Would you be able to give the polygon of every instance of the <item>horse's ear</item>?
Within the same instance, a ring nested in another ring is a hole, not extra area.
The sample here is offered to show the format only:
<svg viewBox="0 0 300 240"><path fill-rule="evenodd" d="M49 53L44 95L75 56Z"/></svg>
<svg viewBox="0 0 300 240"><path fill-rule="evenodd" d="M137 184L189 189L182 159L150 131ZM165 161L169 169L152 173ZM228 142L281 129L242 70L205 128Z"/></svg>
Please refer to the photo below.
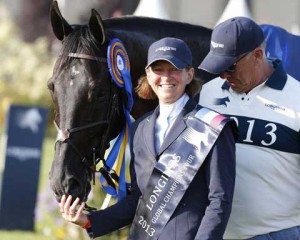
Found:
<svg viewBox="0 0 300 240"><path fill-rule="evenodd" d="M91 32L94 37L100 44L101 45L105 42L106 38L106 35L102 19L99 13L94 9L92 9L91 12L91 16L88 24Z"/></svg>
<svg viewBox="0 0 300 240"><path fill-rule="evenodd" d="M58 4L56 0L54 0L52 3L50 10L50 18L53 31L56 37L61 41L65 38L64 37L68 35L72 30L72 28L64 18L63 18L58 6Z"/></svg>

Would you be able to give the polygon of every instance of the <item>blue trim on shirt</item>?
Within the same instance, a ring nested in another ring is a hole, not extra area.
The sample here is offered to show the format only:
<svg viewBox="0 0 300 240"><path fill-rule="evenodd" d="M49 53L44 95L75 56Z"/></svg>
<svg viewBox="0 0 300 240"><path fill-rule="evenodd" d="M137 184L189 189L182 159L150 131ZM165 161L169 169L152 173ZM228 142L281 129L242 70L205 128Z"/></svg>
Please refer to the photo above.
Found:
<svg viewBox="0 0 300 240"><path fill-rule="evenodd" d="M287 74L285 70L284 69L282 62L278 59L273 59L269 58L270 61L271 59L271 63L272 63L275 70L265 83L265 85L269 86L271 88L278 90L282 90L284 87L287 81ZM228 90L230 87L230 86L226 80L222 86L222 89Z"/></svg>
<svg viewBox="0 0 300 240"><path fill-rule="evenodd" d="M282 124L276 122L272 122L261 119L250 117L231 115L223 114L229 117L235 118L238 120L239 130L239 137L237 143L252 145L276 150L289 153L300 154L300 136L298 132ZM251 128L251 132L249 132L249 123L253 124L253 128Z"/></svg>

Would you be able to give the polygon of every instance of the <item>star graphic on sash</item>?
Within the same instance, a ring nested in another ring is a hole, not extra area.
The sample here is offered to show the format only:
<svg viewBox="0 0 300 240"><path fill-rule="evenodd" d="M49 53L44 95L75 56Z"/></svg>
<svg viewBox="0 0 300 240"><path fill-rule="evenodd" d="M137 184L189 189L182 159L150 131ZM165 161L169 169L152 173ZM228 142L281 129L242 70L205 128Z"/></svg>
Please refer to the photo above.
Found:
<svg viewBox="0 0 300 240"><path fill-rule="evenodd" d="M195 146L195 148L199 151L201 150L201 146L204 145L204 146L208 145L208 138L206 133L199 132L190 127L188 128L187 128L183 134L183 139L189 143Z"/></svg>

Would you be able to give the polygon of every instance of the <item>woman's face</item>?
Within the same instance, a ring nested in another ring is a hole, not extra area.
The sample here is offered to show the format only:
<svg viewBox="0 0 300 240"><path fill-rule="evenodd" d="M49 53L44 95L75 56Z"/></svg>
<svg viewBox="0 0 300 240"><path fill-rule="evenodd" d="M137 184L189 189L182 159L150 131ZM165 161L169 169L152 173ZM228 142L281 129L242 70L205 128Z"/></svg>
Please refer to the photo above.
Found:
<svg viewBox="0 0 300 240"><path fill-rule="evenodd" d="M170 63L168 61L160 60L162 61L157 61L152 64L146 69L147 79L149 84L157 96L160 103L171 104L178 100L184 93L186 86L192 81L194 74L194 69L192 68L180 70L176 68Z"/></svg>

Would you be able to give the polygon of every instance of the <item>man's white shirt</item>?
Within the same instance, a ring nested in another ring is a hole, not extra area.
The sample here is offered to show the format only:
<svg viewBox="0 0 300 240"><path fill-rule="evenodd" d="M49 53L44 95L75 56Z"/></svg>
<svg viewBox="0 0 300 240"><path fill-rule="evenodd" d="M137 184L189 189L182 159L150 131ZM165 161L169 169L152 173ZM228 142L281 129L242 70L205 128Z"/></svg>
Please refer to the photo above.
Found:
<svg viewBox="0 0 300 240"><path fill-rule="evenodd" d="M236 148L236 184L231 215L223 239L246 239L251 237L300 225L300 82L288 75L286 81L279 70L271 79L258 86L247 94L239 94L227 87L223 79L217 78L203 85L200 95L199 105L210 108L218 112L231 117L237 122L240 133Z"/></svg>

